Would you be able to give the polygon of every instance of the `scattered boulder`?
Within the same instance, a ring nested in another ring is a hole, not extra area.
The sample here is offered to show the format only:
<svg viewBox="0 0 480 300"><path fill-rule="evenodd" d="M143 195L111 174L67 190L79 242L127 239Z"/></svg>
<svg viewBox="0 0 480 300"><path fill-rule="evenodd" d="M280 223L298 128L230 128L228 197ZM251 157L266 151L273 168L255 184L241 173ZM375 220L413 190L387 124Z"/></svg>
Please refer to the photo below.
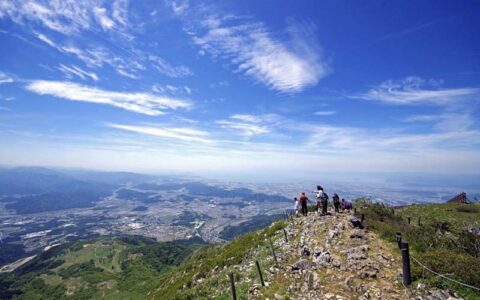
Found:
<svg viewBox="0 0 480 300"><path fill-rule="evenodd" d="M462 300L465 299L461 297L452 291L450 290L429 290L425 295L416 297L415 300Z"/></svg>
<svg viewBox="0 0 480 300"><path fill-rule="evenodd" d="M338 237L339 232L336 230L330 230L328 233L328 238L331 240L335 238L337 235Z"/></svg>
<svg viewBox="0 0 480 300"><path fill-rule="evenodd" d="M354 228L357 228L364 229L364 227L360 219L355 217L352 217L350 221Z"/></svg>
<svg viewBox="0 0 480 300"><path fill-rule="evenodd" d="M352 265L356 263L359 260L367 259L368 257L368 248L370 248L366 245L362 245L362 246L355 247L350 249L346 251L347 257L347 265Z"/></svg>
<svg viewBox="0 0 480 300"><path fill-rule="evenodd" d="M336 299L336 298L335 294L331 293L326 293L328 294L325 294L323 299L327 300L331 300Z"/></svg>
<svg viewBox="0 0 480 300"><path fill-rule="evenodd" d="M301 256L310 256L311 252L310 254L310 251L307 246L304 246L301 251Z"/></svg>
<svg viewBox="0 0 480 300"><path fill-rule="evenodd" d="M335 229L338 231L343 231L345 229L345 225L343 223L339 223L335 225Z"/></svg>
<svg viewBox="0 0 480 300"><path fill-rule="evenodd" d="M365 233L363 231L359 230L355 230L350 234L350 238L353 239L361 239L365 240L366 238Z"/></svg>
<svg viewBox="0 0 480 300"><path fill-rule="evenodd" d="M291 268L293 272L294 271L303 270L307 270L311 268L311 264L308 260L302 259L300 260L294 264L293 264Z"/></svg>

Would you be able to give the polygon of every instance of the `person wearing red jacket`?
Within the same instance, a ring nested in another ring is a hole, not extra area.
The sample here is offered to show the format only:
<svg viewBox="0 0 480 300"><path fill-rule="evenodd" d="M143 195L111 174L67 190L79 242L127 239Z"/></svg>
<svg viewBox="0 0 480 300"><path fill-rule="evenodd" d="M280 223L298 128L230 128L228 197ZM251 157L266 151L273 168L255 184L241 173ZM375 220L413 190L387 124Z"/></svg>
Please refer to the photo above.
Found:
<svg viewBox="0 0 480 300"><path fill-rule="evenodd" d="M299 199L300 200L302 213L305 216L307 216L308 213L307 202L310 202L309 198L305 195L305 191L304 193L303 191Z"/></svg>

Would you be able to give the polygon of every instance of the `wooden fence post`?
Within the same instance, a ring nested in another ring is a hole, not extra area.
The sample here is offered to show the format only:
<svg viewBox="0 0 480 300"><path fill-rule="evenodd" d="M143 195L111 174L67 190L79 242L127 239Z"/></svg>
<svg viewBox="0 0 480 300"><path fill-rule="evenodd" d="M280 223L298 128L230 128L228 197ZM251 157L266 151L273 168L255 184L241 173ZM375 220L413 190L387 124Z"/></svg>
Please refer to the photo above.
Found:
<svg viewBox="0 0 480 300"><path fill-rule="evenodd" d="M363 223L365 219L365 216L362 212L361 217L361 222Z"/></svg>
<svg viewBox="0 0 480 300"><path fill-rule="evenodd" d="M421 226L421 217L418 217L417 225L420 226Z"/></svg>
<svg viewBox="0 0 480 300"><path fill-rule="evenodd" d="M232 294L232 298L233 300L237 300L236 291L234 280L234 277L233 272L230 272L229 274L231 289Z"/></svg>
<svg viewBox="0 0 480 300"><path fill-rule="evenodd" d="M288 237L287 232L284 227L283 229L282 227L283 231L286 244L287 242L288 244Z"/></svg>
<svg viewBox="0 0 480 300"><path fill-rule="evenodd" d="M403 282L405 286L409 286L411 283L410 261L409 251L409 247L408 243L401 243L402 258L403 270Z"/></svg>
<svg viewBox="0 0 480 300"><path fill-rule="evenodd" d="M275 263L278 268L278 262L274 247L273 243L271 239L271 237L269 237L269 241L271 248L272 252L275 262Z"/></svg>
<svg viewBox="0 0 480 300"><path fill-rule="evenodd" d="M407 217L408 224L412 223L411 222L411 218L409 217Z"/></svg>
<svg viewBox="0 0 480 300"><path fill-rule="evenodd" d="M396 238L397 244L399 249L401 249L402 238L401 233L402 232L396 232Z"/></svg>
<svg viewBox="0 0 480 300"><path fill-rule="evenodd" d="M260 266L258 260L256 262L256 266L258 271L262 286L266 286L265 285L263 277Z"/></svg>

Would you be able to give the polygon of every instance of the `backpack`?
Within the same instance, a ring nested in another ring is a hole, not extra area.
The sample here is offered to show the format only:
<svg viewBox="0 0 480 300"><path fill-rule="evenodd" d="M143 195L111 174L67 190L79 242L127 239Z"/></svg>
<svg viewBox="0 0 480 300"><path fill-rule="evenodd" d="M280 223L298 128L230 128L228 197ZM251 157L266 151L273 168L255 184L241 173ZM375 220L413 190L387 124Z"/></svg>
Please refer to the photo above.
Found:
<svg viewBox="0 0 480 300"><path fill-rule="evenodd" d="M339 203L340 205L340 201L338 196L334 197L333 200L334 204L338 205Z"/></svg>
<svg viewBox="0 0 480 300"><path fill-rule="evenodd" d="M323 197L322 201L324 202L328 202L329 197L328 196L325 192L323 195Z"/></svg>

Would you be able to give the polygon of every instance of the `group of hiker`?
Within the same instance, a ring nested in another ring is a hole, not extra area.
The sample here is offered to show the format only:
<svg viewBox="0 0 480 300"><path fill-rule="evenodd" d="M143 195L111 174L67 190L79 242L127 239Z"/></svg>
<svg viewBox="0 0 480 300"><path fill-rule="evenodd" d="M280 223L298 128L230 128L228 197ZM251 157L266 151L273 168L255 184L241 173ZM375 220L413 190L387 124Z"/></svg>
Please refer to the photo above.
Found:
<svg viewBox="0 0 480 300"><path fill-rule="evenodd" d="M321 210L321 215L326 215L328 207L329 197L321 185L317 185L317 189L312 193L315 193L316 199L316 204L317 214ZM304 192L302 192L299 198L294 198L295 202L295 206L296 216L300 213L306 216L308 213L308 207L307 205L310 200ZM341 207L342 211L344 210L349 210L352 208L352 204L344 199L340 200L340 198L337 193L334 193L332 198L334 207L335 213L339 213Z"/></svg>

